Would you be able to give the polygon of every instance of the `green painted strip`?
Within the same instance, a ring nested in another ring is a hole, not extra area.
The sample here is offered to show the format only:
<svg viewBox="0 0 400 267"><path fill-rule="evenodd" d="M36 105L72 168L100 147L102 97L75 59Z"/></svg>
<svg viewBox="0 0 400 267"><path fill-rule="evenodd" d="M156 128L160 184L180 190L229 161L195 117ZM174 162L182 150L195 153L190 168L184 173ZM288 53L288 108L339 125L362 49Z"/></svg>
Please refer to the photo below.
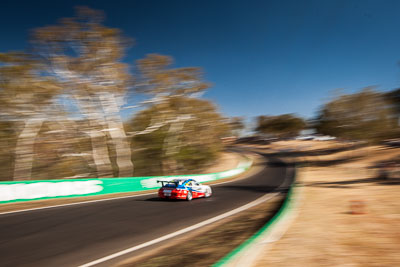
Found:
<svg viewBox="0 0 400 267"><path fill-rule="evenodd" d="M233 259L237 255L251 245L259 236L263 234L267 231L274 225L279 222L283 215L287 213L291 209L293 205L292 201L293 197L293 188L296 186L294 182L289 190L286 198L284 202L279 210L272 219L267 222L262 228L249 238L212 266L215 267L219 267L223 266Z"/></svg>
<svg viewBox="0 0 400 267"><path fill-rule="evenodd" d="M116 193L121 193L143 191L155 189L159 188L158 180L167 180L177 178L190 178L195 179L199 182L206 182L234 176L243 172L249 168L252 164L251 159L246 162L240 162L237 168L221 172L206 174L178 175L172 176L159 176L137 177L113 178L75 179L45 180L6 182L0 182L0 204L27 201L47 199L75 197L102 195Z"/></svg>

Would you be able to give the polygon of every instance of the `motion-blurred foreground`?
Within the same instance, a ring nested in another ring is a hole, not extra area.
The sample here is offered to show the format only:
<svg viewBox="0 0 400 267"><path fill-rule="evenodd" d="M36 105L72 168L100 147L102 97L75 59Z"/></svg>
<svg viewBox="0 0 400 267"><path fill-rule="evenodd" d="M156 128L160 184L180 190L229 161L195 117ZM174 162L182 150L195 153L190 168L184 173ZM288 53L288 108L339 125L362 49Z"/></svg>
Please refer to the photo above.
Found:
<svg viewBox="0 0 400 267"><path fill-rule="evenodd" d="M102 13L88 8L78 8L76 17L63 19L57 24L36 29L31 33L31 49L26 52L12 52L0 54L0 106L1 110L0 139L0 159L1 163L0 180L14 180L95 177L127 177L140 174L153 175L181 173L198 169L210 162L221 148L220 138L227 134L228 126L227 121L221 117L212 103L198 98L210 85L202 81L202 74L200 68L171 68L172 57L153 54L137 62L138 73L130 73L128 65L121 62L124 52L132 42L121 34L118 29L109 28L102 25ZM125 126L120 115L124 109L137 107L142 108ZM146 96L145 100L134 106L125 103L135 93Z"/></svg>
<svg viewBox="0 0 400 267"><path fill-rule="evenodd" d="M177 174L192 173L212 164L223 147L222 140L231 142L241 135L246 126L242 117L224 118L211 101L200 98L210 85L203 80L201 69L194 67L172 68L173 61L171 57L157 54L148 55L131 66L122 62L125 52L133 41L122 35L119 30L102 25L103 17L102 12L79 6L75 17L61 19L57 24L32 30L29 49L22 52L0 53L0 176L0 180L16 180L97 177L125 177L145 175ZM285 114L277 116L258 116L254 131L267 141L295 138L306 140L310 133L323 134L318 138L337 138L375 143L391 140L395 143L400 134L400 89L385 93L378 92L371 88L365 88L360 92L348 95L340 95L323 105L315 118L307 121L293 114ZM123 121L121 115L135 108L140 109L128 120ZM246 134L250 133L253 129L247 129Z"/></svg>

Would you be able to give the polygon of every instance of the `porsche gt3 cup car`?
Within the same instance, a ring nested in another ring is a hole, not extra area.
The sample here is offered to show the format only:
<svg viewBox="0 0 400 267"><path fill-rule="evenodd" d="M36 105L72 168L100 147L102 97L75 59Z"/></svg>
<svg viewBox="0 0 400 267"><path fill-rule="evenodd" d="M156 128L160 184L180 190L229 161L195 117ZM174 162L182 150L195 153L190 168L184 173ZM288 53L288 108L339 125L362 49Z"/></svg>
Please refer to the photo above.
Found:
<svg viewBox="0 0 400 267"><path fill-rule="evenodd" d="M167 180L163 181L159 181L162 185L158 192L159 198L170 199L185 199L189 201L194 198L209 197L213 194L210 186L201 184L197 182L193 179L181 179L175 179L167 181Z"/></svg>

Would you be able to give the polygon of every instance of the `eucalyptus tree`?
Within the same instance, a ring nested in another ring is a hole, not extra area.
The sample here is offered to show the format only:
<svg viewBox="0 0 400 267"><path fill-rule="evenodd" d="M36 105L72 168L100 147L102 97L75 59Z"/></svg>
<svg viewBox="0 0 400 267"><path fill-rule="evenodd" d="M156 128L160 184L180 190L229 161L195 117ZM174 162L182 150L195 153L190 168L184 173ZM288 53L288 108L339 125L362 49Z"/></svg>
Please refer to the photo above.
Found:
<svg viewBox="0 0 400 267"><path fill-rule="evenodd" d="M41 65L28 54L17 52L0 54L0 107L2 120L19 122L22 126L16 141L14 166L13 180L23 180L31 178L34 155L34 148L35 140L45 119L55 113L58 113L55 97L61 92L61 85L53 78L48 76L40 75Z"/></svg>
<svg viewBox="0 0 400 267"><path fill-rule="evenodd" d="M231 119L230 117L229 125L231 129L232 134L236 136L240 136L240 135L245 128L244 118L242 117L232 117Z"/></svg>
<svg viewBox="0 0 400 267"><path fill-rule="evenodd" d="M46 73L54 77L65 85L66 96L70 98L70 103L75 103L84 117L90 122L86 132L91 136L93 151L93 159L97 166L99 176L108 176L111 172L112 166L109 156L107 143L109 139L115 150L116 160L119 176L131 176L133 172L133 164L131 160L131 150L124 130L120 113L121 108L124 104L124 98L132 82L132 78L128 72L128 66L121 61L125 51L129 44L129 40L122 36L120 30L103 26L103 14L99 11L83 7L78 7L76 17L63 19L57 24L36 29L32 35L33 50L45 67Z"/></svg>
<svg viewBox="0 0 400 267"><path fill-rule="evenodd" d="M330 101L323 106L320 111L317 119L316 128L319 133L326 134L347 139L358 140L363 140L375 142L392 136L393 131L397 125L397 121L393 119L393 108L381 93L374 91L370 86L354 94L348 94L342 95Z"/></svg>
<svg viewBox="0 0 400 267"><path fill-rule="evenodd" d="M393 90L386 93L384 95L385 98L393 110L393 116L395 116L395 120L397 121L397 130L399 130L400 126L400 88Z"/></svg>
<svg viewBox="0 0 400 267"><path fill-rule="evenodd" d="M195 171L214 160L217 154L222 148L221 137L226 136L230 129L226 119L221 116L218 112L216 106L207 100L187 97L175 97L167 100L170 113L176 113L179 108L179 115L175 115L175 119L166 120L159 124L154 124L154 118L164 111L165 107L165 103L154 104L136 114L131 121L127 123L127 128L131 131L134 145L141 148L136 150L137 164L139 172L148 173L150 169L152 175L183 173L187 171ZM171 125L179 121L182 122L181 127L177 132L174 139L169 138L171 133ZM184 110L180 107L184 105Z"/></svg>
<svg viewBox="0 0 400 267"><path fill-rule="evenodd" d="M260 116L256 119L258 119L257 126L255 130L261 134L265 134L274 135L278 137L292 137L298 135L300 131L306 128L306 123L303 119L292 114L282 114L284 115L272 116Z"/></svg>
<svg viewBox="0 0 400 267"><path fill-rule="evenodd" d="M192 67L172 68L173 59L168 56L156 54L150 54L137 62L141 77L137 87L137 91L149 96L149 100L143 103L150 105L151 113L151 118L146 128L131 134L136 135L148 134L161 128L166 129L162 146L162 162L164 173L170 172L174 172L178 169L176 157L182 145L182 135L191 133L185 125L189 125L189 121L196 120L196 112L191 105L189 99L201 96L210 85L203 81L202 72L200 68Z"/></svg>

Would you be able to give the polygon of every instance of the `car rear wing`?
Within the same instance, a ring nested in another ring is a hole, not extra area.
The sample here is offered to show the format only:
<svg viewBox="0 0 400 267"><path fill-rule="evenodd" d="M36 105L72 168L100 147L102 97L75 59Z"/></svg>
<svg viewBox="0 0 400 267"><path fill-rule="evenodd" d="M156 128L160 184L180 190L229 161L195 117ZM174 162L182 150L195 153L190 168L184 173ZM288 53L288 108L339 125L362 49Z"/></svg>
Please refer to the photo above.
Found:
<svg viewBox="0 0 400 267"><path fill-rule="evenodd" d="M173 183L174 183L177 187L179 183L175 181L167 180L157 180L157 183L161 183L163 187L164 186L166 185L164 184Z"/></svg>

